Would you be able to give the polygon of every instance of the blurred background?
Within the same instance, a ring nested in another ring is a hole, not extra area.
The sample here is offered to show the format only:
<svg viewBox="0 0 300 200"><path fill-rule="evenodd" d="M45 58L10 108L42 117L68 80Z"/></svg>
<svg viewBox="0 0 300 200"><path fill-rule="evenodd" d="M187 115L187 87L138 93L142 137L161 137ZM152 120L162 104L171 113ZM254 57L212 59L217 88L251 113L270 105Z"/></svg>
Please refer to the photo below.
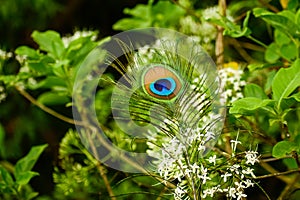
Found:
<svg viewBox="0 0 300 200"><path fill-rule="evenodd" d="M1 27L0 40L0 46L4 49L12 49L20 45L34 45L30 36L33 30L37 30L41 31L51 29L56 31L64 35L73 33L75 29L79 29L98 30L100 37L114 34L117 32L112 30L112 26L117 20L124 17L123 10L126 7L132 8L139 3L147 3L147 0L119 0L103 1L91 0L87 1L83 0L41 0L37 1L33 0L1 0L0 15L0 23Z"/></svg>
<svg viewBox="0 0 300 200"><path fill-rule="evenodd" d="M36 49L37 45L30 36L34 30L45 31L50 29L58 32L63 36L67 36L71 35L77 30L90 30L98 32L98 38L116 34L118 32L112 29L112 25L120 19L126 17L122 10L126 7L132 8L139 3L147 3L147 0L112 0L108 1L90 0L5 0L0 0L0 49L12 52L19 46L26 45ZM40 173L40 176L34 178L31 182L35 191L39 191L40 195L52 193L54 186L52 174L54 169L58 161L58 149L60 141L68 129L73 127L45 113L38 108L33 106L15 91L13 91L8 94L6 101L0 104L0 138L2 138L0 143L0 160L7 160L14 164L21 157L25 155L33 145L47 143L51 146L41 157L33 170ZM17 72L19 68L18 63L12 59L7 61L5 70L7 74L13 74ZM67 116L71 115L72 111L64 106L55 106L55 110L58 110Z"/></svg>

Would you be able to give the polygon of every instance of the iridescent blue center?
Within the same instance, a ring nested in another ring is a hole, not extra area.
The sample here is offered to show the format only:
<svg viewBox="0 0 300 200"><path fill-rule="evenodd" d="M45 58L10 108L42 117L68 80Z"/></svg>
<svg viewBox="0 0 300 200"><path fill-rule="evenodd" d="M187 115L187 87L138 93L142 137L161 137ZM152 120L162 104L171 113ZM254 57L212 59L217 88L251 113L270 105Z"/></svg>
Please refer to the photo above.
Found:
<svg viewBox="0 0 300 200"><path fill-rule="evenodd" d="M176 84L173 78L169 77L165 78L162 78L155 81L150 84L150 90L155 94L161 96L167 96L173 93L176 87Z"/></svg>

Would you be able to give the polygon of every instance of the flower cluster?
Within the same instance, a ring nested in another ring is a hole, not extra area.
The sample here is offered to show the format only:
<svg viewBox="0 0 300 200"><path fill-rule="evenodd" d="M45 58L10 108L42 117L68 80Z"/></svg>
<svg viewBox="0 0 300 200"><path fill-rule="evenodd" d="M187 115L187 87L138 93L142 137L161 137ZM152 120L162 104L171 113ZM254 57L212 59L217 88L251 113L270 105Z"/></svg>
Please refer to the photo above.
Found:
<svg viewBox="0 0 300 200"><path fill-rule="evenodd" d="M5 92L5 88L2 86L0 86L0 103L6 99L7 95Z"/></svg>
<svg viewBox="0 0 300 200"><path fill-rule="evenodd" d="M180 20L180 31L193 37L195 41L199 42L206 51L211 52L213 51L213 46L212 42L215 38L217 33L216 28L211 24L205 21L203 21L200 23L195 20L192 16L186 16Z"/></svg>
<svg viewBox="0 0 300 200"><path fill-rule="evenodd" d="M62 41L63 41L65 47L68 47L71 42L79 38L84 37L91 37L91 40L94 41L97 39L97 35L95 31L76 31L73 35L69 36L62 37Z"/></svg>
<svg viewBox="0 0 300 200"><path fill-rule="evenodd" d="M12 57L13 56L12 52L7 52L1 49L0 50L0 59L2 60L6 60Z"/></svg>
<svg viewBox="0 0 300 200"><path fill-rule="evenodd" d="M242 89L246 84L245 80L243 80L242 76L243 72L239 67L238 63L234 62L229 62L231 63L224 64L224 68L220 70L219 71L219 76L221 80L222 88L224 88L224 92L221 94L221 98L224 102L221 103L225 103L229 104L237 100L238 99L243 98Z"/></svg>
<svg viewBox="0 0 300 200"><path fill-rule="evenodd" d="M12 57L13 55L13 53L11 52L7 52L3 50L0 49L0 73L1 73L3 65L3 64L5 61L6 60ZM6 94L5 89L1 84L0 86L0 103L6 99L7 95L7 92Z"/></svg>
<svg viewBox="0 0 300 200"><path fill-rule="evenodd" d="M258 162L258 153L254 151L249 151L225 156L219 155L212 151L205 157L197 157L191 153L198 151L194 142L193 146L182 144L184 143L175 137L171 139L166 144L166 137L162 139L164 140L162 147L159 151L157 146L153 145L154 137L152 137L152 142L150 142L148 153L158 159L154 163L160 176L166 181L174 181L178 183L174 191L174 199L182 200L183 199L194 199L194 195L199 196L204 199L208 197L215 198L222 195L232 199L241 199L247 196L244 191L246 189L255 185L253 178L255 177L254 172L253 165ZM232 140L233 146L240 141ZM155 142L159 143L162 141L157 141Z"/></svg>
<svg viewBox="0 0 300 200"><path fill-rule="evenodd" d="M209 22L215 20L219 20L221 19L221 15L219 13L219 9L216 5L215 7L211 7L201 10L200 15L201 13L201 17L196 17L189 15L185 17L181 18L180 23L179 21L180 27L180 32L189 35L195 39L195 41L199 42L205 50L212 54L214 50L214 46L213 42L216 38L217 32L216 26ZM226 12L226 18L231 21L233 21L233 18L230 13L228 9Z"/></svg>

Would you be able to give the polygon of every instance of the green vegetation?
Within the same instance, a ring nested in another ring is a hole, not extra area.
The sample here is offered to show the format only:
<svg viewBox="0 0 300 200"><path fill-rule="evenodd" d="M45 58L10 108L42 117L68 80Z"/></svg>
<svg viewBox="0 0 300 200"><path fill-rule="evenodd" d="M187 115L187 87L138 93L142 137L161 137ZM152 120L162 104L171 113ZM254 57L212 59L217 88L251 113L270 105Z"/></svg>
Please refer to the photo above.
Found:
<svg viewBox="0 0 300 200"><path fill-rule="evenodd" d="M202 164L189 169L201 170L199 188L193 190L188 178L182 175L182 184L174 174L166 177L161 174L130 174L112 169L99 162L84 146L77 133L74 125L81 123L72 119L72 98L74 82L78 71L87 55L96 47L110 40L110 37L99 38L98 31L77 31L72 35L63 35L53 30L47 30L46 20L64 7L53 1L45 0L38 3L28 0L19 5L20 1L5 1L0 10L0 25L6 28L16 10L23 5L19 14L23 16L30 10L39 17L28 25L25 17L19 17L14 24L17 28L8 30L7 34L13 30L15 35L22 26L33 26L36 30L30 34L34 45L22 45L14 49L15 42L7 41L0 45L0 85L0 199L44 200L53 199L135 199L273 199L285 199L296 200L300 198L300 36L300 4L298 0L252 0L212 1L181 0L177 1L151 0L146 4L138 4L134 7L123 9L126 16L111 26L116 31L123 31L136 28L157 27L176 30L191 37L205 49L215 61L225 87L224 98L226 98L227 114L224 127L215 147L206 157L199 159ZM121 132L112 121L109 99L112 91L113 80L118 78L117 72L108 72L103 76L95 97L95 108L98 120L103 126L109 139L124 149L142 152L155 149L145 141L137 140ZM52 174L49 178L43 179L43 168ZM159 144L164 143L165 138L160 138ZM205 173L206 181L202 181ZM4 50L15 49L9 52Z"/></svg>

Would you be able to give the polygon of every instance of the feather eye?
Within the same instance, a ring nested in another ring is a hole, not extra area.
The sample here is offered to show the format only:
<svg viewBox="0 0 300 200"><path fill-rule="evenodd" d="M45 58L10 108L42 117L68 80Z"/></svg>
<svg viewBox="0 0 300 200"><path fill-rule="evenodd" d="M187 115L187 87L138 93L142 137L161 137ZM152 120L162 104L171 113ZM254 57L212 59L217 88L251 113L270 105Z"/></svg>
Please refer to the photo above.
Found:
<svg viewBox="0 0 300 200"><path fill-rule="evenodd" d="M144 91L151 96L158 99L165 100L172 100L176 98L179 94L181 91L182 87L182 83L181 79L175 71L174 71L169 67L158 64L153 64L153 65L149 67L143 75L142 79L143 81L142 83Z"/></svg>

